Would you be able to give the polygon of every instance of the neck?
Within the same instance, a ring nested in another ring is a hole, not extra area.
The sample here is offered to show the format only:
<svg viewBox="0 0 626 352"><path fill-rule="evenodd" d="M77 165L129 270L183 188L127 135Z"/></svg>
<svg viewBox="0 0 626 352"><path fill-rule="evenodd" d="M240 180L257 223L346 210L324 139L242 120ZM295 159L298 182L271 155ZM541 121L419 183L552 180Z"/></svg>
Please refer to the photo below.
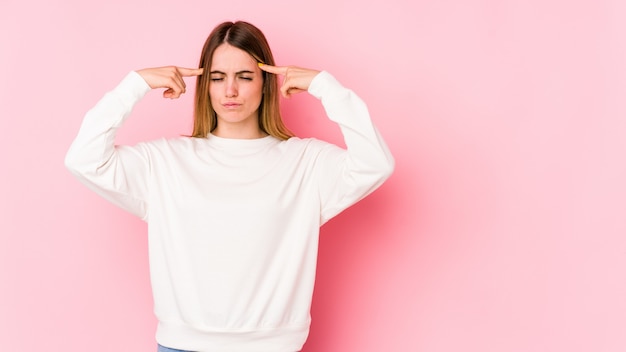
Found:
<svg viewBox="0 0 626 352"><path fill-rule="evenodd" d="M263 132L258 125L254 126L241 126L229 124L221 123L212 131L213 135L223 138L236 139L256 139L265 137L268 133Z"/></svg>

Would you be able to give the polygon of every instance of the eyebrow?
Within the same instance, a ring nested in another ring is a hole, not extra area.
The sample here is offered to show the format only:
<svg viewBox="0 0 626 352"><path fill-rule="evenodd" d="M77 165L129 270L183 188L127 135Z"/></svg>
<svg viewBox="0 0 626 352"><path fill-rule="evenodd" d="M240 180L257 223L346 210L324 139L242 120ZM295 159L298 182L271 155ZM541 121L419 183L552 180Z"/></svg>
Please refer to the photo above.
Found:
<svg viewBox="0 0 626 352"><path fill-rule="evenodd" d="M243 70L236 72L235 75L248 74L254 74L254 72L252 71L246 70ZM211 71L210 74L217 74L226 75L226 73L221 71L213 70L215 71Z"/></svg>

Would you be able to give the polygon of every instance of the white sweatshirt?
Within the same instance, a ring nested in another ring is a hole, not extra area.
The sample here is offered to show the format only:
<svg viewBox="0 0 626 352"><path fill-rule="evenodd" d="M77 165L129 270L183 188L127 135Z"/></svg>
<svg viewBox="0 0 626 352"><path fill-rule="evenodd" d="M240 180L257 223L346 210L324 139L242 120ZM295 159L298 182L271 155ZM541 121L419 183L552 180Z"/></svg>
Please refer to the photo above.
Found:
<svg viewBox="0 0 626 352"><path fill-rule="evenodd" d="M79 132L66 157L66 166L82 182L108 200L148 222L150 269L156 316L158 320L157 341L162 345L183 350L231 352L293 352L301 349L309 332L311 303L316 267L319 229L321 225L380 186L393 170L393 158L371 121L365 104L351 91L343 87L327 72L319 73L310 84L309 93L320 99L330 119L338 123L344 136L347 150L319 140L294 138L282 141L270 136L258 139L227 139L218 137L161 139L132 146L115 146L115 134L134 106L151 89L138 73L132 71L115 89L107 94L86 115Z"/></svg>

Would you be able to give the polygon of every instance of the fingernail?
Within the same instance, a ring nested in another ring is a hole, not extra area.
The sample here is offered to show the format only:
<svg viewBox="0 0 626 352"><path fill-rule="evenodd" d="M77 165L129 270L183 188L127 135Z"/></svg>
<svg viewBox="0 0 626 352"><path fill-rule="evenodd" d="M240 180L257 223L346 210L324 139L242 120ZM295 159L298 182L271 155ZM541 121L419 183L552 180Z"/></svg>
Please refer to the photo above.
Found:
<svg viewBox="0 0 626 352"><path fill-rule="evenodd" d="M258 61L258 66L261 67L264 65L263 63L259 62Z"/></svg>

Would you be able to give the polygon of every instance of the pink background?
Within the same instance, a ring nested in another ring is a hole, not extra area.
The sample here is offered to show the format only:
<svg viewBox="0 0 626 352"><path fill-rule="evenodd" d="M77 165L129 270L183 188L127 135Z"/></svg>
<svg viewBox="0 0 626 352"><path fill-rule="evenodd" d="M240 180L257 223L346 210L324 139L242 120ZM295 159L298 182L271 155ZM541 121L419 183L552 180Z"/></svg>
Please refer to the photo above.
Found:
<svg viewBox="0 0 626 352"><path fill-rule="evenodd" d="M397 160L397 171L382 188L323 227L311 335L303 351L435 351L626 351L626 8L624 1L485 0L285 1L37 1L2 0L0 7L0 161L0 348L4 351L117 351L155 351L154 328L148 274L145 224L104 201L73 179L63 166L63 158L85 112L130 70L169 64L196 66L201 47L212 27L223 20L246 19L264 29L279 63L327 69L364 99ZM153 91L137 108L119 138L124 143L190 133L192 94L172 103ZM339 130L324 118L319 102L303 94L283 103L288 125L300 134L340 143Z"/></svg>

